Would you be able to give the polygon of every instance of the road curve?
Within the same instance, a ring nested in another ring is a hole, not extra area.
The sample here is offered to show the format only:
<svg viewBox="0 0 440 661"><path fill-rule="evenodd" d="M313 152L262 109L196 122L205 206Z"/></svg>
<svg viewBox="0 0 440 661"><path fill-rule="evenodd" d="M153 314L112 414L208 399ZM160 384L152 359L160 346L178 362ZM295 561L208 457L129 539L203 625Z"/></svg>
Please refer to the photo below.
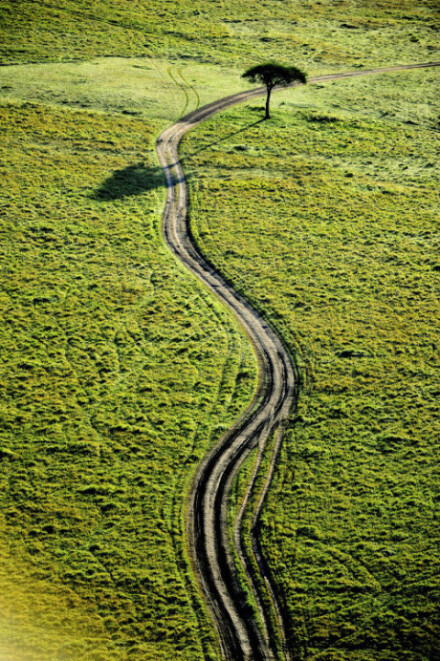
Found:
<svg viewBox="0 0 440 661"><path fill-rule="evenodd" d="M253 343L260 365L259 387L253 402L243 416L202 461L197 471L190 496L187 532L192 561L206 600L216 622L224 658L228 661L272 661L280 658L270 632L269 617L258 594L255 595L263 625L258 626L256 615L247 604L237 579L227 522L227 503L235 475L251 450L257 446L261 449L274 432L279 439L297 395L298 383L293 363L281 340L258 313L220 275L200 254L192 240L187 221L188 196L185 178L178 154L179 143L184 134L216 113L231 106L265 94L265 88L257 88L223 98L188 114L161 134L156 143L157 154L166 179L167 195L162 221L163 237L172 251L233 313ZM310 78L309 84L359 76L440 66L440 61L324 75ZM275 592L264 569L264 563L256 538L253 542L256 557L271 596L278 626L282 629L282 618L276 603ZM284 649L285 658L289 658L289 651ZM285 639L281 630L280 641ZM257 512L261 509L261 499Z"/></svg>

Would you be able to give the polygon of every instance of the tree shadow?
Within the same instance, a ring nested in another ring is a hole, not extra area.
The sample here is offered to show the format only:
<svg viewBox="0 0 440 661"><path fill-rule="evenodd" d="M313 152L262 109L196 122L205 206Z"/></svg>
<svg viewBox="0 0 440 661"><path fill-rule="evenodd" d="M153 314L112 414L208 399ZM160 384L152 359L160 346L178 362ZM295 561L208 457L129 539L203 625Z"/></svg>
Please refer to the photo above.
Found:
<svg viewBox="0 0 440 661"><path fill-rule="evenodd" d="M114 171L112 175L102 183L99 189L90 196L94 199L104 201L111 201L128 197L139 195L147 191L153 190L166 185L164 175L162 169L157 166L150 166L141 162L122 169Z"/></svg>
<svg viewBox="0 0 440 661"><path fill-rule="evenodd" d="M207 143L198 149L194 151L187 154L186 157L182 158L181 161L182 162L187 158L200 153L227 140L232 137L245 132L249 129L254 127L265 121L263 117L260 119L251 123L236 131L229 133L222 137L217 140Z"/></svg>
<svg viewBox="0 0 440 661"><path fill-rule="evenodd" d="M112 201L142 194L142 193L166 186L166 183L163 171L159 166L153 166L140 162L119 170L114 171L110 177L106 179L96 191L90 195L92 199L103 201ZM179 162L183 163L188 157L195 155L223 142L234 136L245 132L249 129L263 122L264 118L251 123L236 131L231 132L216 140L205 144L198 149L181 158ZM171 168L176 164L171 164L167 167ZM186 179L191 178L186 174ZM179 179L176 183L180 183Z"/></svg>

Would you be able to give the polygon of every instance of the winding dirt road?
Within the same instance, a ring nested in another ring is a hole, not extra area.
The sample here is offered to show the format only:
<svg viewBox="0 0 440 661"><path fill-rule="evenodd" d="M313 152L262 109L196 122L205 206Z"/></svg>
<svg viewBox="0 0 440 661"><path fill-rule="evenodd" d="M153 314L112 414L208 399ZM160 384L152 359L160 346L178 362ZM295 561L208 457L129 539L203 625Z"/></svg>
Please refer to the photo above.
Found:
<svg viewBox="0 0 440 661"><path fill-rule="evenodd" d="M251 450L257 446L263 448L270 437L275 433L278 447L284 427L297 396L298 381L293 363L281 340L258 313L230 286L200 254L192 241L187 222L188 198L185 176L178 155L178 145L184 134L206 119L226 108L265 94L265 88L258 88L226 97L188 114L160 135L156 144L157 154L166 178L167 196L163 217L163 234L167 244L178 258L231 309L253 343L260 363L260 383L254 400L244 415L213 449L199 466L190 497L188 523L188 537L192 561L207 602L216 622L224 658L228 661L270 661L281 658L271 631L274 615L279 629L278 640L284 641L282 618L258 545L257 537L253 541L254 554L272 601L272 617L257 591L255 597L260 617L260 627L255 612L247 604L238 580L227 522L227 504L235 475ZM325 75L309 78L309 84L359 76L440 66L440 62L433 62ZM244 564L244 569L249 576L250 570L241 548L235 549ZM239 514L235 532L235 542L238 546L241 520ZM255 524L266 493L265 489L254 520ZM284 644L283 657L289 659L289 652ZM250 575L250 582L256 592L256 582Z"/></svg>

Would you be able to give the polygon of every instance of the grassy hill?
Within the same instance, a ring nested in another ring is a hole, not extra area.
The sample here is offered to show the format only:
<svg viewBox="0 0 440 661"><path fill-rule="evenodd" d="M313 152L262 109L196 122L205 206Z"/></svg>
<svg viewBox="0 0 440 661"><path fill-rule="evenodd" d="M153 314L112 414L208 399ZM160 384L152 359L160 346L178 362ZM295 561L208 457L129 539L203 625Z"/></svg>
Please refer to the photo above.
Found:
<svg viewBox="0 0 440 661"><path fill-rule="evenodd" d="M257 372L251 349L228 315L170 256L160 239L160 212L164 199L163 180L153 153L154 135L188 109L241 88L240 71L264 57L291 61L311 73L398 62L438 60L439 13L434 2L239 2L191 2L4 2L0 3L2 172L2 350L0 655L11 661L59 659L217 659L219 652L186 561L183 533L185 493L198 460L251 399ZM439 622L435 620L438 494L435 469L438 414L435 378L438 360L436 214L438 210L435 139L438 135L437 74L433 71L309 88L280 95L273 123L251 127L260 117L259 106L235 110L198 129L186 143L186 166L192 181L193 227L201 246L274 323L304 367L299 419L288 433L263 522L263 543L287 612L290 641L299 659L436 659Z"/></svg>

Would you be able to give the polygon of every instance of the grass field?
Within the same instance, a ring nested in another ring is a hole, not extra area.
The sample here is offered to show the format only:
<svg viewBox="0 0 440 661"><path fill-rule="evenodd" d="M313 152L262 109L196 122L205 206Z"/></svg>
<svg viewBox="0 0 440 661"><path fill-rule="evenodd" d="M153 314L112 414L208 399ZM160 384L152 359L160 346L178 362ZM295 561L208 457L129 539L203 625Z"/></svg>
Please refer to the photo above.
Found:
<svg viewBox="0 0 440 661"><path fill-rule="evenodd" d="M250 349L220 307L179 267L161 244L158 215L164 199L162 178L151 159L152 126L143 121L92 113L54 110L26 104L1 107L2 143L2 343L1 550L5 571L2 587L2 644L13 646L12 658L120 659L125 658L201 658L201 635L190 601L182 541L182 499L192 471L208 446L236 416L254 387L255 367Z"/></svg>
<svg viewBox="0 0 440 661"><path fill-rule="evenodd" d="M307 2L270 0L258 3L223 0L216 2L209 0L163 0L159 5L148 0L123 1L63 0L56 4L22 1L3 0L1 8L0 35L3 62L89 60L97 55L131 57L163 57L170 61L180 60L190 64L207 62L241 70L263 59L295 60L298 65L312 70L327 66L362 66L382 63L390 59L417 60L431 59L439 47L436 31L439 27L438 4L433 0L337 0L311 0Z"/></svg>
<svg viewBox="0 0 440 661"><path fill-rule="evenodd" d="M274 324L302 365L303 383L297 418L287 434L262 523L262 542L288 616L290 646L299 659L433 660L440 654L438 607L440 585L437 569L439 561L438 504L440 497L437 467L440 435L437 373L439 368L438 239L438 71L377 77L285 92L278 100L273 122L254 124L262 112L261 104L228 112L200 128L184 142L185 165L190 173L203 172L191 185L192 228L203 250Z"/></svg>
<svg viewBox="0 0 440 661"><path fill-rule="evenodd" d="M243 3L198 1L148 2L20 2L0 4L0 108L2 196L1 384L0 657L6 661L78 659L218 659L218 649L189 571L182 532L185 494L199 458L251 399L257 368L250 348L227 314L171 259L160 238L160 214L164 198L163 180L152 149L159 130L198 105L243 88L240 72L263 57L296 63L311 74L370 65L439 59L439 12L435 2L285 2ZM438 436L436 377L438 365L438 237L434 218L438 210L438 73L414 72L398 76L342 82L280 94L271 124L256 124L262 113L257 107L227 113L190 136L185 163L191 177L194 230L202 247L274 323L302 364L304 382L298 421L288 432L263 523L263 542L289 617L289 637L300 659L431 660L436 658L438 584L434 570L439 551L433 523L438 511L434 461Z"/></svg>

